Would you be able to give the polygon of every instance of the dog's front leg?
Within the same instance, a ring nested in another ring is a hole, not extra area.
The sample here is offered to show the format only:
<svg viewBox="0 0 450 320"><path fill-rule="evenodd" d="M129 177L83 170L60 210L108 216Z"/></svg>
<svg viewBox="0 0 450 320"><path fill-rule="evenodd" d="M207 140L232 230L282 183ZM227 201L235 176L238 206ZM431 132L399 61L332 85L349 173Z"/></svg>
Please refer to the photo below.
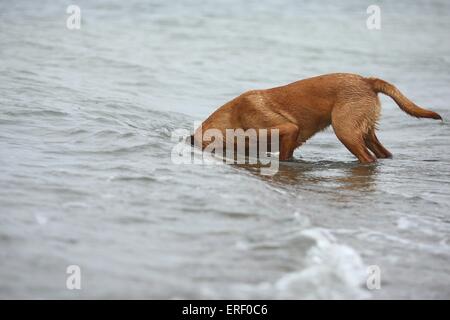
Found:
<svg viewBox="0 0 450 320"><path fill-rule="evenodd" d="M287 123L271 128L279 131L279 161L283 161L291 159L294 151L297 145L297 140L299 132L298 126L292 123ZM272 152L274 151L272 148Z"/></svg>

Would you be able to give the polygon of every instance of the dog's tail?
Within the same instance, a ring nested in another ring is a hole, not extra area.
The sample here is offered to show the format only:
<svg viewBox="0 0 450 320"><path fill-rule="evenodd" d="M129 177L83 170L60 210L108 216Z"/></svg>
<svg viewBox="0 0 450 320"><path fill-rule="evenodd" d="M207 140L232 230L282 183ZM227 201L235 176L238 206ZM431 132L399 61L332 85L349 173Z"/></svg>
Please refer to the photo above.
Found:
<svg viewBox="0 0 450 320"><path fill-rule="evenodd" d="M430 118L435 119L442 120L442 117L437 113L420 107L415 104L406 97L393 85L383 80L375 78L366 78L366 79L376 93L381 92L391 97L403 111L412 116L419 118Z"/></svg>

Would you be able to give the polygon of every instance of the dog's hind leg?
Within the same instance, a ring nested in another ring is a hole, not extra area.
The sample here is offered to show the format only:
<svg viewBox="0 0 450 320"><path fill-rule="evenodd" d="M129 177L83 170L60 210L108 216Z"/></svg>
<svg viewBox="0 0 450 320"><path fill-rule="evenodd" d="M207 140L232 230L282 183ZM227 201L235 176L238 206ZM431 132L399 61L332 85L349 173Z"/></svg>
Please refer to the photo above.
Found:
<svg viewBox="0 0 450 320"><path fill-rule="evenodd" d="M375 129L374 128L370 130L365 138L366 145L377 157L378 158L391 158L392 156L391 152L388 151L379 141L375 133Z"/></svg>
<svg viewBox="0 0 450 320"><path fill-rule="evenodd" d="M351 103L336 106L332 112L332 125L335 133L339 140L345 145L348 150L358 158L361 163L371 163L376 161L376 159L366 147L365 138L370 127L372 127L371 119L367 117L365 110L358 105Z"/></svg>
<svg viewBox="0 0 450 320"><path fill-rule="evenodd" d="M361 163L371 163L376 161L376 159L367 149L364 143L364 140L362 134L355 135L355 133L347 134L341 132L336 134L338 138L347 148L350 152L356 156Z"/></svg>

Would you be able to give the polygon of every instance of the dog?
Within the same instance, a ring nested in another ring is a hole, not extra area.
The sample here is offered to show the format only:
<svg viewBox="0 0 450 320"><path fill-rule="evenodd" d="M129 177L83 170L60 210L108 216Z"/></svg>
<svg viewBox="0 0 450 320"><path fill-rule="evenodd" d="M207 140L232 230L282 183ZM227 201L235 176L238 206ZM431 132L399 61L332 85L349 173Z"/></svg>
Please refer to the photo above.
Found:
<svg viewBox="0 0 450 320"><path fill-rule="evenodd" d="M331 125L337 137L352 154L357 157L360 163L373 163L379 158L391 158L392 154L381 144L375 133L380 115L381 107L378 96L380 92L391 97L402 110L412 116L419 118L443 119L438 113L419 107L402 94L395 86L381 79L345 73L334 73L301 80L287 85L263 90L253 90L244 93L219 108L206 119L190 138L192 144L205 149L211 142L203 137L202 133L210 129L220 130L225 137L225 129L279 129L279 160L288 160L292 158L294 150L299 147L315 134ZM222 143L227 143L224 138Z"/></svg>

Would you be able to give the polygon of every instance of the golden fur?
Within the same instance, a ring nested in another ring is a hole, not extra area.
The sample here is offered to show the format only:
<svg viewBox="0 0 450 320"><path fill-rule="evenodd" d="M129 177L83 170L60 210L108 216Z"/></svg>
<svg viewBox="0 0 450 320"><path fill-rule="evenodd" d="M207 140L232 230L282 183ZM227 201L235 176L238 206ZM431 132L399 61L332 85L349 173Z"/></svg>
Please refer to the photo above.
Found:
<svg viewBox="0 0 450 320"><path fill-rule="evenodd" d="M358 158L361 163L368 163L376 161L376 157L383 158L392 157L391 153L382 146L375 134L376 124L379 118L381 106L377 94L381 92L393 98L403 111L415 117L441 119L439 114L419 107L409 100L394 86L382 80L374 78L365 78L356 74L337 73L319 76L295 82L284 86L263 90L255 90L244 93L221 107L208 117L191 138L194 143L204 148L211 142L203 140L202 133L209 129L219 129L225 138L225 129L279 129L280 160L286 160L292 157L293 151L316 133L331 125L338 139Z"/></svg>

